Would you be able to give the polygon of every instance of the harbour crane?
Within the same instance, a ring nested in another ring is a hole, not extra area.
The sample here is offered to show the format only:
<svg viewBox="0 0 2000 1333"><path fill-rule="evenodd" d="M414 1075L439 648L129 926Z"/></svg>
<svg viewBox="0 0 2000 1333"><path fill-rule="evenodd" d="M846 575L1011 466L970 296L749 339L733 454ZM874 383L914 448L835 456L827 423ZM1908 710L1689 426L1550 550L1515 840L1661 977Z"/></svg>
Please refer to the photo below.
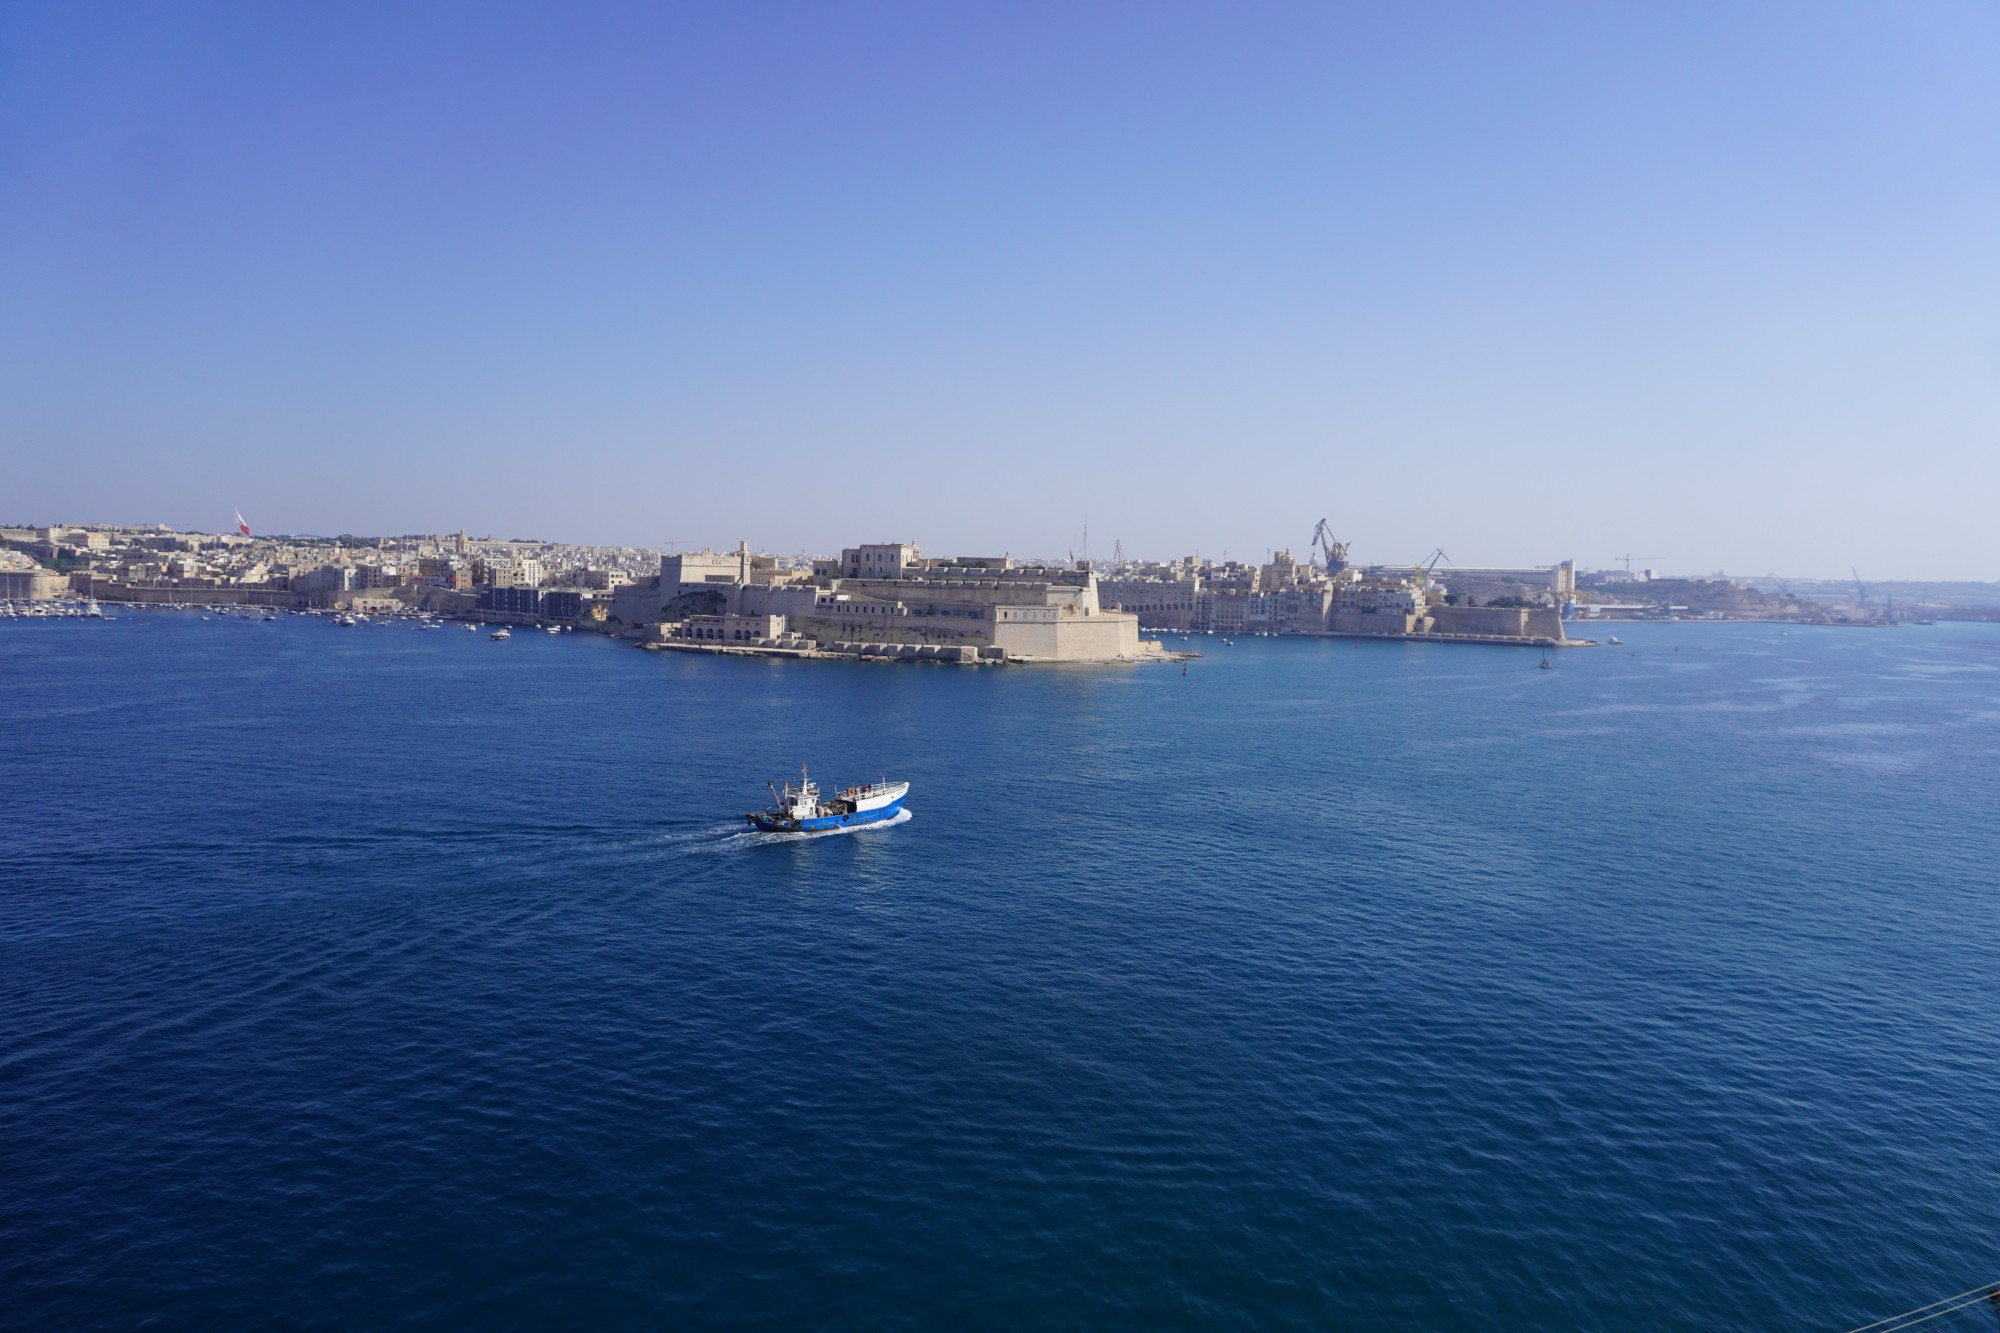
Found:
<svg viewBox="0 0 2000 1333"><path fill-rule="evenodd" d="M1865 611L1868 605L1866 585L1859 579L1858 568L1851 566L1850 572L1853 577L1857 595L1857 606Z"/></svg>
<svg viewBox="0 0 2000 1333"><path fill-rule="evenodd" d="M1412 568L1417 572L1420 585L1427 588L1436 565L1439 561L1450 562L1451 558L1440 546Z"/></svg>
<svg viewBox="0 0 2000 1333"><path fill-rule="evenodd" d="M1324 517L1319 520L1309 541L1309 547L1317 545L1322 553L1324 566L1330 574L1345 568L1348 562L1349 544L1333 537L1328 520Z"/></svg>
<svg viewBox="0 0 2000 1333"><path fill-rule="evenodd" d="M1629 575L1634 559L1639 561L1662 559L1663 557L1644 555L1635 555L1629 553L1620 557L1614 557L1623 563L1625 570Z"/></svg>

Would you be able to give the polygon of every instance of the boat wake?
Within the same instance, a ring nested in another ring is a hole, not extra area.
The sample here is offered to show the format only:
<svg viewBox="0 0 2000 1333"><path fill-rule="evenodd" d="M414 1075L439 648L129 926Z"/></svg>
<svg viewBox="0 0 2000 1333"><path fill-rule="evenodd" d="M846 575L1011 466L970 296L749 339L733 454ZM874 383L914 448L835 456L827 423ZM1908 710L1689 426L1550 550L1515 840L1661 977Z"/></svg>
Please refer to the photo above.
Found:
<svg viewBox="0 0 2000 1333"><path fill-rule="evenodd" d="M713 849L718 843L727 843L743 830L742 822L714 824L703 828L679 830L667 833L648 836L645 841L683 855L692 855Z"/></svg>

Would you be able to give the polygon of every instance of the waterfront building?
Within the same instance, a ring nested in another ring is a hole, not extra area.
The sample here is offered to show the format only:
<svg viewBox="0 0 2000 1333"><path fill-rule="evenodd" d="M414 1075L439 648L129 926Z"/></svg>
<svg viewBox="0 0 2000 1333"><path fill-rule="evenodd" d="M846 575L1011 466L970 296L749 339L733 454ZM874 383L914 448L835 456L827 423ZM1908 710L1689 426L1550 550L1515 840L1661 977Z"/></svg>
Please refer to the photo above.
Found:
<svg viewBox="0 0 2000 1333"><path fill-rule="evenodd" d="M1181 631L1192 630L1202 587L1199 575L1142 574L1128 569L1116 577L1100 580L1098 590L1100 601L1106 607L1135 614L1142 628Z"/></svg>
<svg viewBox="0 0 2000 1333"><path fill-rule="evenodd" d="M1271 630L1281 633L1317 633L1324 627L1335 589L1331 582L1321 582L1282 588L1266 594Z"/></svg>
<svg viewBox="0 0 2000 1333"><path fill-rule="evenodd" d="M1242 632L1247 619L1249 591L1238 588L1209 589L1203 591L1197 602L1195 626L1200 631L1225 634Z"/></svg>
<svg viewBox="0 0 2000 1333"><path fill-rule="evenodd" d="M34 566L24 568L0 568L0 600L17 601L41 601L59 599L69 591L70 581L68 577L56 571Z"/></svg>
<svg viewBox="0 0 2000 1333"><path fill-rule="evenodd" d="M673 626L667 637L677 640L741 646L784 646L800 637L785 630L785 617L772 615L756 616L727 613L720 615L694 615Z"/></svg>
<svg viewBox="0 0 2000 1333"><path fill-rule="evenodd" d="M541 591L539 614L546 619L560 621L576 621L584 618L586 605L595 601L582 591L574 589L549 589Z"/></svg>
<svg viewBox="0 0 2000 1333"><path fill-rule="evenodd" d="M1430 628L1429 605L1423 587L1414 579L1375 575L1339 585L1332 593L1326 619L1327 630L1338 633L1402 635L1425 632Z"/></svg>
<svg viewBox="0 0 2000 1333"><path fill-rule="evenodd" d="M538 616L542 614L544 595L538 587L497 585L481 589L478 594L478 609L503 615Z"/></svg>

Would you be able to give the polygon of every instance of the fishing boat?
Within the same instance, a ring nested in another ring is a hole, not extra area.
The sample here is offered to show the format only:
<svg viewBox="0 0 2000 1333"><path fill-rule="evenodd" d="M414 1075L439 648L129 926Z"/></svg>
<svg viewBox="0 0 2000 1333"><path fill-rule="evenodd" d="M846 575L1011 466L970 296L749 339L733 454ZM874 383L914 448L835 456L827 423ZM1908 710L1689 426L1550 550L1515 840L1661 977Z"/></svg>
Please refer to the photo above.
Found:
<svg viewBox="0 0 2000 1333"><path fill-rule="evenodd" d="M503 641L511 638L510 631L504 626L488 635L489 639L495 641Z"/></svg>
<svg viewBox="0 0 2000 1333"><path fill-rule="evenodd" d="M832 798L824 797L803 766L798 784L787 783L781 789L772 783L773 804L764 811L746 813L747 822L762 832L815 832L862 826L887 820L900 813L910 784L883 780L864 786L851 786Z"/></svg>
<svg viewBox="0 0 2000 1333"><path fill-rule="evenodd" d="M1614 635L1609 638L1608 643L1615 646L1621 645L1623 641L1618 637Z"/></svg>

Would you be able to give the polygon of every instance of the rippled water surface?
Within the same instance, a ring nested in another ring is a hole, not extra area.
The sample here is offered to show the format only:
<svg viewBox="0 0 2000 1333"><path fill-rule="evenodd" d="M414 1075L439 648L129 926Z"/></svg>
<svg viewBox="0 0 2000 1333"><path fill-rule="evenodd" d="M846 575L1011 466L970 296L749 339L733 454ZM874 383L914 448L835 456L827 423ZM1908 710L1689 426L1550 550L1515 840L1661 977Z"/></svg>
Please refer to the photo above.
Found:
<svg viewBox="0 0 2000 1333"><path fill-rule="evenodd" d="M653 655L601 640L150 616L0 626L0 1321L57 1327L299 1325L1464 1328L1847 1328L2000 1275L2000 966L1995 963L2000 632L1962 624L1889 631L1676 625L1621 628L1626 645L1562 653L1350 642L1208 641L1193 668L963 670ZM908 777L910 819L847 836L793 840L746 833L739 815L803 759L826 781Z"/></svg>

